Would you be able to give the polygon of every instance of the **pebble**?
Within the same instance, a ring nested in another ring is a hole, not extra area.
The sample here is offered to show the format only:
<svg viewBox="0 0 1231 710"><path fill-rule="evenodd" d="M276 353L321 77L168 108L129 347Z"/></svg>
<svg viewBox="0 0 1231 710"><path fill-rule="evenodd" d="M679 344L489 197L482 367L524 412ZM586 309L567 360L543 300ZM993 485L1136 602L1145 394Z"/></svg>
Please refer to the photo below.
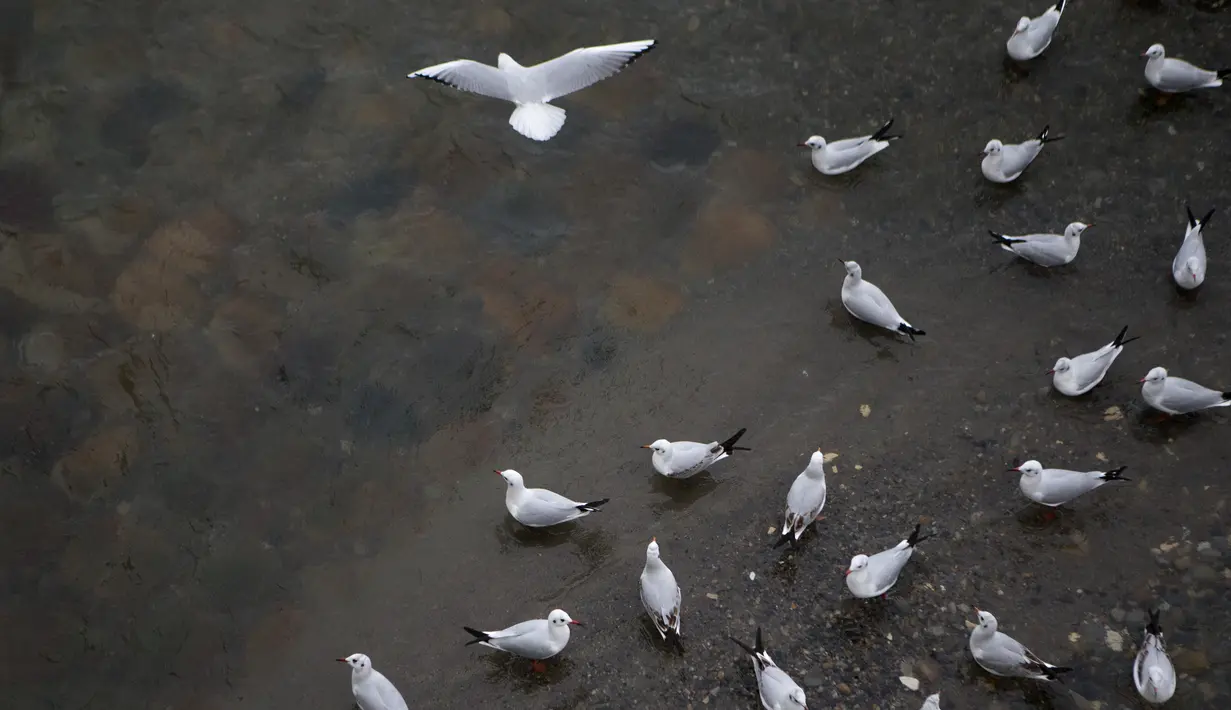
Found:
<svg viewBox="0 0 1231 710"><path fill-rule="evenodd" d="M899 681L911 691L916 691L919 689L920 685L919 681L915 678L907 676L900 676Z"/></svg>
<svg viewBox="0 0 1231 710"><path fill-rule="evenodd" d="M934 683L940 678L941 672L940 665L935 661L931 659L922 659L915 664L918 671L929 683Z"/></svg>
<svg viewBox="0 0 1231 710"><path fill-rule="evenodd" d="M1111 610L1110 616L1114 621L1118 623L1122 623L1126 616L1126 612L1122 609L1116 608Z"/></svg>
<svg viewBox="0 0 1231 710"><path fill-rule="evenodd" d="M853 692L849 685L844 682L839 682L836 687L838 691L844 695L849 695Z"/></svg>
<svg viewBox="0 0 1231 710"><path fill-rule="evenodd" d="M1121 652L1123 649L1123 636L1118 632L1108 628L1105 633L1105 641L1108 647L1117 652Z"/></svg>
<svg viewBox="0 0 1231 710"><path fill-rule="evenodd" d="M1184 556L1176 559L1174 563L1175 568L1182 571L1189 569L1192 565L1192 561L1190 557Z"/></svg>

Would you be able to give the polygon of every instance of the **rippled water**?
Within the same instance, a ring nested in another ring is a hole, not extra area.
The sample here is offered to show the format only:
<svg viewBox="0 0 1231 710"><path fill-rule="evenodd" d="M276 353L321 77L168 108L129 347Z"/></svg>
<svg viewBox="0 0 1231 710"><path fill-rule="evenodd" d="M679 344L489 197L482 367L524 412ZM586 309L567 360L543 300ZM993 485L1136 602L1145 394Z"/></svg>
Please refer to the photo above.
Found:
<svg viewBox="0 0 1231 710"><path fill-rule="evenodd" d="M1100 708L1135 707L1129 669L1144 610L1159 603L1183 679L1172 708L1220 707L1229 701L1225 415L1160 425L1144 418L1135 382L1153 365L1226 389L1228 160L1231 95L1215 91L1160 106L1142 90L1140 51L1155 41L1200 64L1231 63L1226 3L1077 2L1046 57L1024 72L1003 66L1003 41L1025 5L881 2L631 3L76 3L11 0L0 11L0 381L3 681L14 708L348 708L349 682L333 657L366 651L416 707L755 707L751 670L725 635L750 639L755 624L818 707L915 709L923 700L895 680L910 674L954 708L1070 707L1072 697L986 679L965 651L970 606L985 608L1044 657L1078 667L1068 686ZM492 62L501 50L528 64L576 47L646 37L663 44L623 75L560 102L570 117L556 140L536 145L507 127L508 106L403 78L408 71L459 56ZM1098 491L1049 523L1026 509L1006 466L1030 457L1077 468L1128 463L1132 484ZM588 623L547 675L465 643L461 625L498 628L557 606ZM561 533L531 534L506 520L497 466L579 499L613 498L604 511ZM827 519L795 554L768 548L786 488L817 446L836 452ZM685 588L685 655L664 651L641 616L635 581L651 534ZM848 601L840 575L851 555L894 545L921 517L934 532L886 604ZM840 307L838 257L856 260L928 336L915 346L852 324ZM657 438L721 439L744 425L752 448L684 486L655 477L640 445ZM1057 357L1102 345L1125 323L1140 336L1090 398L1068 401L1050 394L1043 373ZM852 175L829 180L813 172L795 142L867 132L891 115L906 137ZM1073 267L1044 275L1011 261L983 235L1055 229L1077 218L1094 224ZM1213 208L1210 280L1195 299L1176 296L1166 269L1183 233L1183 202ZM1000 189L979 177L977 152L991 136L1018 141L1048 124L1063 135L1018 184Z"/></svg>

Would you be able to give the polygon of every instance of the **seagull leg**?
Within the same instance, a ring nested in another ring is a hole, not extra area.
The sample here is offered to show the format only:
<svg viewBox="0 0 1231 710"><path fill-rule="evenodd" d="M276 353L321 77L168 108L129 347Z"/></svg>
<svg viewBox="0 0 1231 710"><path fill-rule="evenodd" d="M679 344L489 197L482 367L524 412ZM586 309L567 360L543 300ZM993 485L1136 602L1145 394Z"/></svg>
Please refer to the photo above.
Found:
<svg viewBox="0 0 1231 710"><path fill-rule="evenodd" d="M824 515L818 515L815 519L816 522L822 521L826 519Z"/></svg>
<svg viewBox="0 0 1231 710"><path fill-rule="evenodd" d="M531 667L533 672L540 673L545 673L547 669L546 664L540 661L534 660L533 659Z"/></svg>

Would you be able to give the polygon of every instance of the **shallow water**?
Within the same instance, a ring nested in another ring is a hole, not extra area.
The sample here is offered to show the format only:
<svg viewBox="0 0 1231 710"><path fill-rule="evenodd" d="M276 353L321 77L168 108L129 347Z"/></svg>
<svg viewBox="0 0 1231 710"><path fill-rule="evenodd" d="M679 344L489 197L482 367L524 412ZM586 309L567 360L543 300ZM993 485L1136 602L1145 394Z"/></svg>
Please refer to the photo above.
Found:
<svg viewBox="0 0 1231 710"><path fill-rule="evenodd" d="M1136 707L1129 669L1144 610L1160 603L1182 686L1169 708L1217 708L1230 702L1226 415L1160 424L1145 418L1136 382L1153 364L1213 386L1229 387L1226 246L1231 95L1216 90L1160 106L1142 88L1140 52L1155 41L1200 64L1230 63L1226 3L1080 2L1069 9L1049 53L1023 73L1003 66L1003 42L1023 7L998 2L941 7L897 2L624 4L562 3L61 3L14 0L0 10L0 352L3 356L0 515L4 520L1 678L15 708L349 708L348 677L332 658L365 651L415 707L755 707L753 673L726 635L749 639L759 623L775 657L823 708L917 708L925 692L941 691L944 708ZM560 102L570 116L556 140L536 145L507 127L508 106L403 78L408 71L457 56L490 61L502 50L528 64L578 46L645 37L663 44L624 74ZM964 647L975 604L1047 659L1077 667L1066 687L1099 706L1027 685L990 682ZM545 676L489 651L466 646L462 625L499 628L559 606L588 623ZM1007 467L1028 458L1072 468L1127 465L1132 484L1098 490L1049 522L1025 508ZM514 467L533 484L584 499L612 497L606 509L567 530L533 535L507 521L494 468ZM835 453L826 518L795 553L769 549L787 487L816 447ZM637 575L651 534L685 589L685 654L657 644L637 602ZM914 345L852 323L840 306L838 258L855 259L927 336ZM894 545L920 519L932 532L887 602L848 601L841 573L852 555ZM743 426L750 448L688 483L658 479L639 445L660 438L721 439ZM1057 230L1073 219L1094 223L1073 266L1042 274L995 248L985 232ZM869 132L891 115L903 139L848 177L818 176L795 142ZM1099 389L1079 401L1054 396L1044 373L1056 358L1102 345L1125 324L1137 335ZM1062 135L1016 185L993 187L979 176L977 152L991 136L1020 141L1047 124ZM1167 268L1183 234L1185 199L1199 215L1212 206L1210 280L1194 298L1176 295ZM899 675L919 677L923 692L907 692Z"/></svg>

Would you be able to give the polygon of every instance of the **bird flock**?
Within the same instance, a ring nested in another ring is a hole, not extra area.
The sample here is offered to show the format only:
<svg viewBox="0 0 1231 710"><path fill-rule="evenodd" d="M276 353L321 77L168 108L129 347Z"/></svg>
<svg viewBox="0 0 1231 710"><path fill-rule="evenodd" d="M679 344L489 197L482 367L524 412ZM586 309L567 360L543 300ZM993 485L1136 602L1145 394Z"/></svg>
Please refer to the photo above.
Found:
<svg viewBox="0 0 1231 710"><path fill-rule="evenodd" d="M407 75L516 104L508 122L516 132L537 141L549 140L561 131L567 113L549 102L611 77L657 46L655 39L579 49L527 68L502 52L495 67L469 60L454 60ZM1051 682L1072 668L1050 664L1000 629L995 615L979 608L967 643L973 659L991 675ZM534 671L545 671L544 661L562 652L571 640L571 627L583 625L559 608L546 616L488 632L464 626L474 643L531 660ZM577 501L542 488L528 488L518 470L496 470L505 482L507 512L524 527L541 528L573 522L599 511L608 500ZM644 610L663 641L682 645L683 592L655 537L648 543L639 585ZM1021 493L1034 503L1054 509L1109 483L1125 481L1125 465L1105 472L1045 468L1038 460L1029 460L1016 467ZM879 553L854 555L845 574L847 588L856 599L883 598L894 587L920 542L929 538L918 523L906 538ZM788 489L780 535L773 546L797 545L807 528L820 519L827 500L824 454L818 449ZM727 439L705 443L661 439L641 447L651 450L651 464L657 473L671 479L690 479L746 447L736 446L747 430L741 429ZM858 262L841 260L846 273L841 292L842 304L853 317L913 340L927 334L904 319L883 291L865 278ZM1139 382L1145 403L1166 415L1187 415L1209 408L1231 406L1231 393L1208 388L1154 367ZM1158 610L1152 611L1131 673L1140 696L1152 705L1167 702L1176 691L1176 674L1165 648ZM798 146L809 148L814 169L827 176L850 172L901 137L890 133L892 118L873 134L831 141L815 134ZM1110 343L1088 353L1058 359L1049 372L1056 390L1069 397L1080 397L1100 384L1128 342L1126 325ZM1071 263L1078 255L1082 233L1093 225L1074 221L1060 234L1009 235L988 230L1003 249L1047 269ZM1144 51L1146 79L1162 96L1221 86L1231 70L1207 70L1168 56L1160 43ZM758 627L753 646L732 638L752 661L762 706L767 710L806 709L806 692L771 658ZM982 152L981 173L994 184L1017 181L1048 144L1062 140L1045 126L1036 137L1015 144L990 139ZM392 682L373 668L370 657L359 653L338 660L352 667L352 692L361 710L406 710L407 704ZM1067 4L1062 0L1035 18L1021 17L1006 43L1007 56L1020 63L1035 59L1051 45ZM1171 267L1176 286L1190 291L1205 282L1206 258L1203 236L1214 210L1197 219L1188 207L1184 239ZM939 693L927 697L920 710L941 710Z"/></svg>

